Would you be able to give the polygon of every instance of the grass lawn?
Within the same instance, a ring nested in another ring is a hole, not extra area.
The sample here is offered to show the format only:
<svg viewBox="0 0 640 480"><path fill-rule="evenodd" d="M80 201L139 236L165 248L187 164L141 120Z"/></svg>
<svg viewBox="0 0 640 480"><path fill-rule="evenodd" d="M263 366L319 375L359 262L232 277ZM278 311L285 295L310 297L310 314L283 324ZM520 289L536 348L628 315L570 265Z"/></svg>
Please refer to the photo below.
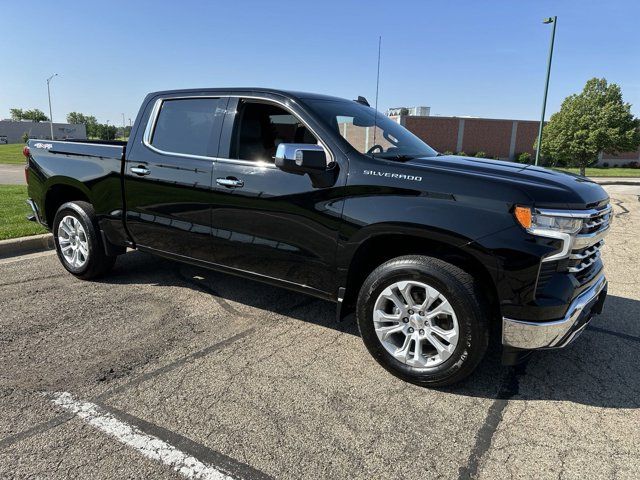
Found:
<svg viewBox="0 0 640 480"><path fill-rule="evenodd" d="M0 164L25 164L25 158L22 153L23 148L25 144L20 143L16 144L4 144L0 145Z"/></svg>
<svg viewBox="0 0 640 480"><path fill-rule="evenodd" d="M640 177L640 168L633 168L611 167L609 168L586 168L586 177ZM560 170L570 172L575 174L579 174L579 168L557 168Z"/></svg>
<svg viewBox="0 0 640 480"><path fill-rule="evenodd" d="M24 202L27 198L27 187L23 185L0 185L0 240L44 233L46 233L45 229L37 223L28 221L25 216L32 213L30 207Z"/></svg>

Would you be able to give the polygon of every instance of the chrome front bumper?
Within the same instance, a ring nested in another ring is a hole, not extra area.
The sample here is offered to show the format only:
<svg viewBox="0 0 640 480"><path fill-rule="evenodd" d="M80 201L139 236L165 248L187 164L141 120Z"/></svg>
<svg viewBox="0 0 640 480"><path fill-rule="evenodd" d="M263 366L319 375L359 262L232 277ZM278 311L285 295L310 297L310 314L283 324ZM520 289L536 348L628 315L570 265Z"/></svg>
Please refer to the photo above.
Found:
<svg viewBox="0 0 640 480"><path fill-rule="evenodd" d="M564 318L555 321L539 323L512 319L503 317L502 328L502 345L520 349L562 348L570 343L581 333L588 324L591 316L593 306L600 300L600 296L607 287L607 279L602 275L591 287L579 295L571 304Z"/></svg>

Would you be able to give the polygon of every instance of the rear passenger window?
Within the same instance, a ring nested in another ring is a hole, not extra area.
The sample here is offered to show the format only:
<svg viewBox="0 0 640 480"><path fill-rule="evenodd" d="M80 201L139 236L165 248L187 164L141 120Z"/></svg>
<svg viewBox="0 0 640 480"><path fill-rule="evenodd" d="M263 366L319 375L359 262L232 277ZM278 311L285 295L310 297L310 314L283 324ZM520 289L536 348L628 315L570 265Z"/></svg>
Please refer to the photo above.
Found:
<svg viewBox="0 0 640 480"><path fill-rule="evenodd" d="M216 121L216 114L220 115L224 114L220 104L221 100L216 98L194 98L190 99L164 100L162 104L153 133L151 141L152 146L163 151L167 152L205 156L215 156L217 152L219 134Z"/></svg>

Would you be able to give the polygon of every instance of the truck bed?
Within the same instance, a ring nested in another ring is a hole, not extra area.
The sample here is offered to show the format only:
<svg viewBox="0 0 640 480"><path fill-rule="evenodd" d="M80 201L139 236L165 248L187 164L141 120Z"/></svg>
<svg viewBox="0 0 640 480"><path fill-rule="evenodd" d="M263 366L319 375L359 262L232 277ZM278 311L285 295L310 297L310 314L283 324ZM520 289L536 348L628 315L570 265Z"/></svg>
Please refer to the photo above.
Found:
<svg viewBox="0 0 640 480"><path fill-rule="evenodd" d="M29 198L35 203L38 220L49 228L58 206L68 198L84 199L93 205L100 220L104 222L106 217L111 217L112 212L121 212L123 205L121 183L121 171L127 142L80 140L58 141L34 139L28 141L29 155L27 162L26 174ZM114 218L113 223L122 225L121 219Z"/></svg>

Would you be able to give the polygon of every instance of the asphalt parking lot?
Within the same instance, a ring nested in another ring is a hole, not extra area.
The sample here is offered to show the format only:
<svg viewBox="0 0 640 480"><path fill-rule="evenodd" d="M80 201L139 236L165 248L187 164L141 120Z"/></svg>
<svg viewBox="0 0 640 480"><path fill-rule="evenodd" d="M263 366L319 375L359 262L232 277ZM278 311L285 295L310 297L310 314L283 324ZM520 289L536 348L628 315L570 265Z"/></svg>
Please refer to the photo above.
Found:
<svg viewBox="0 0 640 480"><path fill-rule="evenodd" d="M283 290L133 252L121 258L111 276L96 282L79 281L65 272L52 253L0 260L0 477L77 478L222 478L220 471L234 478L421 478L637 478L640 467L640 260L640 204L638 195L611 191L616 217L604 250L610 292L604 312L572 346L562 351L537 353L524 367L502 368L497 351L490 354L470 380L456 388L429 390L404 383L385 372L367 354L352 318L336 324L333 305Z"/></svg>

